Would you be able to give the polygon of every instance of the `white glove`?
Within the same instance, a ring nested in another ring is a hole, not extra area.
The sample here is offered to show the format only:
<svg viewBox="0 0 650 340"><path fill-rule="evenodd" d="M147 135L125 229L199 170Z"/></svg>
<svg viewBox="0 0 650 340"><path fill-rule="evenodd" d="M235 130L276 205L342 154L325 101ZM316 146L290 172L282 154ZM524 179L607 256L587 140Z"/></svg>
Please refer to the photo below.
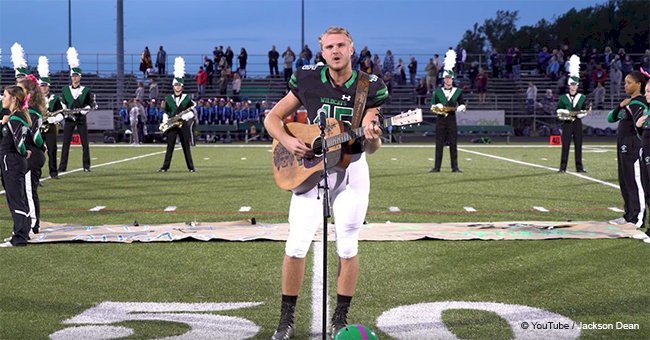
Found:
<svg viewBox="0 0 650 340"><path fill-rule="evenodd" d="M47 119L47 123L51 124L55 124L56 122L56 117L48 117Z"/></svg>
<svg viewBox="0 0 650 340"><path fill-rule="evenodd" d="M61 105L62 103L62 108L65 110L69 109L68 108L66 104L62 102Z"/></svg>
<svg viewBox="0 0 650 340"><path fill-rule="evenodd" d="M164 113L162 119L162 123L165 124L166 124L169 118L168 114L166 113Z"/></svg>
<svg viewBox="0 0 650 340"><path fill-rule="evenodd" d="M577 114L576 117L580 119L581 119L587 115L586 113L579 113L581 114Z"/></svg>
<svg viewBox="0 0 650 340"><path fill-rule="evenodd" d="M91 109L92 108L88 105L89 106L85 106L82 110L81 108L80 112L82 115L86 115Z"/></svg>
<svg viewBox="0 0 650 340"><path fill-rule="evenodd" d="M435 107L439 109L443 109L444 107L444 105L440 103L436 104L435 103Z"/></svg>
<svg viewBox="0 0 650 340"><path fill-rule="evenodd" d="M570 111L566 109L557 109L557 114L568 115Z"/></svg>
<svg viewBox="0 0 650 340"><path fill-rule="evenodd" d="M55 123L58 123L64 120L64 115L60 113L58 114L54 117L55 119Z"/></svg>
<svg viewBox="0 0 650 340"><path fill-rule="evenodd" d="M466 105L462 104L458 106L456 110L457 112L461 112L462 113L466 111Z"/></svg>
<svg viewBox="0 0 650 340"><path fill-rule="evenodd" d="M194 113L190 111L191 112L188 112L182 115L181 117L184 121L188 121L194 117Z"/></svg>

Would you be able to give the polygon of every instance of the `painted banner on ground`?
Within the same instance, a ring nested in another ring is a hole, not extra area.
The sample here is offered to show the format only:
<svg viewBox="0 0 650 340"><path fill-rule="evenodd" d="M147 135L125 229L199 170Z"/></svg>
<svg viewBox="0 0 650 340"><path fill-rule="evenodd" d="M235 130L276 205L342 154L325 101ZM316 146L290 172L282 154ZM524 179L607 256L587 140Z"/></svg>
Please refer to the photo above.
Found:
<svg viewBox="0 0 650 340"><path fill-rule="evenodd" d="M483 126L492 126L505 125L505 110L467 110L465 113L456 113L457 121L457 125L472 126L478 125Z"/></svg>
<svg viewBox="0 0 650 340"><path fill-rule="evenodd" d="M359 239L375 241L403 241L425 239L462 240L487 240L574 239L629 238L640 232L632 224L622 225L611 225L606 222L587 221L578 222L525 221L521 222L436 223L374 223L364 224L361 229ZM217 240L242 241L263 240L286 240L288 235L288 223L278 224L268 224L258 223L254 225L247 221L217 222L202 222L191 225L183 223L175 223L159 225L132 226L120 225L88 226L76 226L56 224L41 221L40 233L35 235L29 240L29 244L38 243L82 241L89 242L118 242L122 243L141 242L166 242L187 239L193 239L202 241ZM331 227L327 238L334 240L335 236ZM318 230L314 239L322 239L322 230Z"/></svg>

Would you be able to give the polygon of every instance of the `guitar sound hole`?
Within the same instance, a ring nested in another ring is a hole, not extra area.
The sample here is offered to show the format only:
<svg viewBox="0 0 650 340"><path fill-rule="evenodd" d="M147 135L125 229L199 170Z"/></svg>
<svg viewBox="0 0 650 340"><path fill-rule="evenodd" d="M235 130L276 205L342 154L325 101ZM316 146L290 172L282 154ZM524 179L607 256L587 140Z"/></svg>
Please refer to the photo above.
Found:
<svg viewBox="0 0 650 340"><path fill-rule="evenodd" d="M322 139L320 136L313 141L311 148L316 158L322 156Z"/></svg>

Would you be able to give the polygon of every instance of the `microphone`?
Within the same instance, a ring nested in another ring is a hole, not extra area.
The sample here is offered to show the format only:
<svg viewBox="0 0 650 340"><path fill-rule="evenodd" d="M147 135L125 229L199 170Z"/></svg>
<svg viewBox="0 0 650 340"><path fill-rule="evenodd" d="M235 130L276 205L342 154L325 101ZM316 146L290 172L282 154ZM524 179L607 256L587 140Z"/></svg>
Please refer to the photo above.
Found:
<svg viewBox="0 0 650 340"><path fill-rule="evenodd" d="M317 112L319 120L319 126L321 129L325 129L326 125L327 115L327 111L323 108L321 107Z"/></svg>

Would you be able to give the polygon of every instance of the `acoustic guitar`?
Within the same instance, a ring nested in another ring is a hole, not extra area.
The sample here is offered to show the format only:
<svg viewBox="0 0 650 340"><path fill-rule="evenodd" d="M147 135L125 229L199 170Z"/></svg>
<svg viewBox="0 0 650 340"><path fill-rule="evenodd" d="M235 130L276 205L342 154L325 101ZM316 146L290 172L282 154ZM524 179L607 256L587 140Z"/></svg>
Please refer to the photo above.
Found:
<svg viewBox="0 0 650 340"><path fill-rule="evenodd" d="M297 193L304 193L318 184L323 166L323 140L320 135L320 129L318 124L289 123L284 126L287 133L302 141L311 148L314 154L313 158L297 158L275 139L272 145L272 153L273 173L276 184L279 188ZM349 164L351 159L350 149L353 141L364 136L363 127L352 129L345 123L329 117L326 122L324 143L327 151L327 168L335 170L345 170ZM387 128L393 126L402 126L416 124L422 122L422 109L414 109L384 120L382 127Z"/></svg>

